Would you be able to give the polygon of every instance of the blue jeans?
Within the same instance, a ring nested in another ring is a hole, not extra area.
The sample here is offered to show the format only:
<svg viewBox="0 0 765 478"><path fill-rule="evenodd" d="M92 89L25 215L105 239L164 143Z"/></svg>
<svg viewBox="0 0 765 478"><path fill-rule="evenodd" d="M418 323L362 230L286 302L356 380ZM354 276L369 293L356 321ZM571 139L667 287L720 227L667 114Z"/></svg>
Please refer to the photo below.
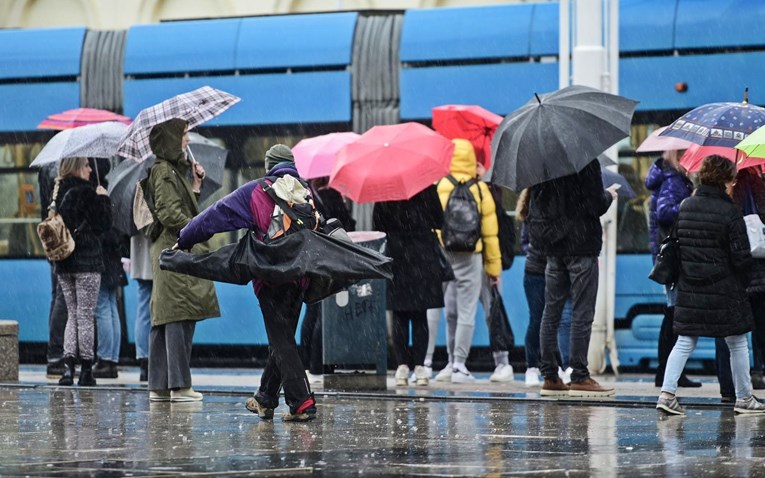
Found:
<svg viewBox="0 0 765 478"><path fill-rule="evenodd" d="M117 363L119 358L121 339L121 328L119 315L117 307L117 288L100 287L96 308L96 319L98 338L97 354L100 359Z"/></svg>
<svg viewBox="0 0 765 478"><path fill-rule="evenodd" d="M749 371L749 352L746 334L726 337L724 339L730 351L730 363L735 392L737 399L744 399L752 395L752 389ZM677 384L689 357L695 348L698 338L680 335L669 357L662 387L663 392L675 394L677 389Z"/></svg>
<svg viewBox="0 0 765 478"><path fill-rule="evenodd" d="M138 284L137 303L136 318L134 326L135 341L136 347L136 358L141 359L148 358L149 354L149 338L151 327L150 305L153 281L151 280L136 279Z"/></svg>
<svg viewBox="0 0 765 478"><path fill-rule="evenodd" d="M529 310L529 322L525 337L525 343L526 363L529 368L538 368L540 353L540 327L545 304L545 276L541 274L533 274L525 273L524 278L524 288ZM565 303L558 331L558 341L561 358L561 368L566 369L569 364L570 340L570 332L572 312L572 303L570 297Z"/></svg>

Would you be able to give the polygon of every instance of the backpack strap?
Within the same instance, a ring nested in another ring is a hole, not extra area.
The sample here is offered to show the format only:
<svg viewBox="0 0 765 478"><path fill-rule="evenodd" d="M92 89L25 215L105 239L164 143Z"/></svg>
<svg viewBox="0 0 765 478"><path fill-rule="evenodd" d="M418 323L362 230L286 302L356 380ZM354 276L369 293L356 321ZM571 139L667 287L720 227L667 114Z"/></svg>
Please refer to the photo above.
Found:
<svg viewBox="0 0 765 478"><path fill-rule="evenodd" d="M478 184L479 202L479 211L481 210L482 196L480 185L476 178L472 178L462 184L467 184L468 190L473 184ZM460 183L453 175L449 174L444 178L450 181L455 189Z"/></svg>
<svg viewBox="0 0 765 478"><path fill-rule="evenodd" d="M269 184L264 180L268 178L263 178L256 180L263 189L275 202L279 206L283 213L287 215L291 220L298 224L303 224L303 222L294 212L287 202L278 196L270 184Z"/></svg>

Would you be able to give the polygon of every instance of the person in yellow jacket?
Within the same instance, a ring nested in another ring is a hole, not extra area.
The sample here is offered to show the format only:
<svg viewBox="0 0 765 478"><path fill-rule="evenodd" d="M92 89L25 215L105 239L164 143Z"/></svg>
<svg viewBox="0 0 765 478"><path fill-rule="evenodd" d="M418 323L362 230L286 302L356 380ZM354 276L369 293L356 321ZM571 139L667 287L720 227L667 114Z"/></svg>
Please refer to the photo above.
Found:
<svg viewBox="0 0 765 478"><path fill-rule="evenodd" d="M478 302L482 286L483 274L488 275L491 284L498 284L501 272L501 255L499 245L496 205L489 189L483 181L477 180L469 188L475 200L481 219L480 227L481 233L473 251L461 252L446 250L447 257L454 271L455 279L446 283L444 295L447 332L447 347L449 355L449 363L436 377L436 381L450 381L454 383L472 383L475 379L466 367L465 363L470 351ZM450 176L458 182L463 183L476 178L477 159L472 144L464 139L452 139L455 146L452 159ZM439 181L437 188L442 207L446 210L447 204L455 186L448 177Z"/></svg>

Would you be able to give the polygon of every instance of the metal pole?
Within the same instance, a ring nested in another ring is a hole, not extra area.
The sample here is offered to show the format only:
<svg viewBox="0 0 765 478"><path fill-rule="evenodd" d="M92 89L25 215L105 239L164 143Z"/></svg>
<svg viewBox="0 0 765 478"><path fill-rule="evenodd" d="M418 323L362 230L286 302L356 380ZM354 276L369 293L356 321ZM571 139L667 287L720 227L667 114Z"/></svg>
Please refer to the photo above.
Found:
<svg viewBox="0 0 765 478"><path fill-rule="evenodd" d="M563 88L570 85L570 27L571 23L570 18L570 0L560 0L559 7L559 88Z"/></svg>

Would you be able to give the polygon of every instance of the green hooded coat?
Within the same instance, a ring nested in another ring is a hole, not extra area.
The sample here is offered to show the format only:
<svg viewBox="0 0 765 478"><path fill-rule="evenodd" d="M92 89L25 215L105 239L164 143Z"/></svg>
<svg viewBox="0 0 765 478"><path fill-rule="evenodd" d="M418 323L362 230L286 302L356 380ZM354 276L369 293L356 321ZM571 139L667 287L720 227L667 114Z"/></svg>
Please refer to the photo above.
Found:
<svg viewBox="0 0 765 478"><path fill-rule="evenodd" d="M153 274L153 286L151 302L151 322L153 327L169 323L189 320L196 321L219 316L220 311L214 286L212 282L187 275L161 270L159 266L159 255L162 250L173 246L177 241L179 231L195 216L199 213L197 198L188 179L190 166L181 147L187 122L179 119L172 119L153 127L150 137L150 146L157 159L151 169L148 184L148 193L153 196L156 218L162 226L162 231L157 240L152 243L151 250ZM192 253L209 253L210 247L206 242L193 246Z"/></svg>

